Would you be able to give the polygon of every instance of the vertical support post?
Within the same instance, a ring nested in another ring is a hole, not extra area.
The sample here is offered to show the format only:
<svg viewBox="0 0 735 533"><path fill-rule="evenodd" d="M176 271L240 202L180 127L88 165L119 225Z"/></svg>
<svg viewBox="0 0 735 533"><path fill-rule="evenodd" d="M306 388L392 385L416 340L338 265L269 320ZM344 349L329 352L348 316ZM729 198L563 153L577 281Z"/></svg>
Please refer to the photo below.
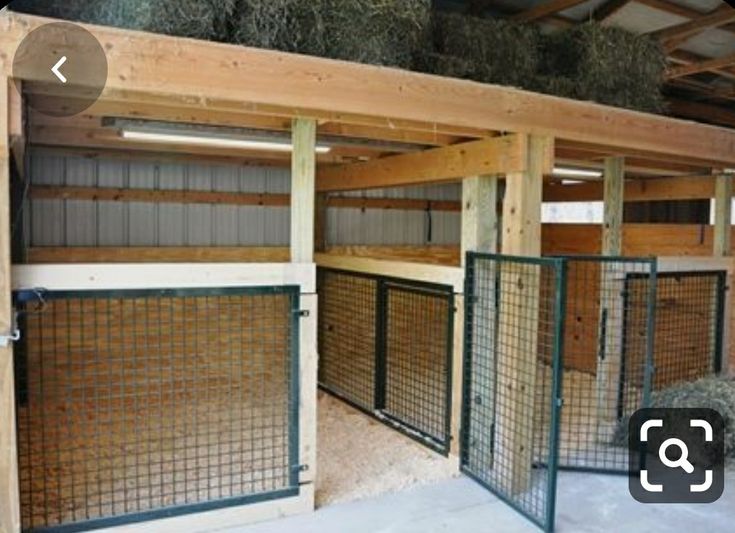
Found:
<svg viewBox="0 0 735 533"><path fill-rule="evenodd" d="M315 236L316 121L312 119L295 118L292 124L292 141L291 230L291 263L313 263ZM300 474L301 485L300 496L308 510L313 510L315 494L317 447L316 433L317 419L317 295L301 293L301 309L308 311L308 315L300 320L300 403L299 407L300 463L308 468Z"/></svg>
<svg viewBox="0 0 735 533"><path fill-rule="evenodd" d="M538 363L538 331L540 290L542 282L541 270L512 263L501 263L500 276L502 300L500 307L497 347L498 367L498 389L505 396L498 404L497 433L498 442L496 463L502 465L508 477L507 491L512 494L526 491L530 486L533 458L533 425L536 394L536 375ZM549 137L527 136L526 171L509 174L506 178L506 189L503 205L502 234L503 254L538 257L541 253L541 221L543 178L552 171L554 159L554 139Z"/></svg>
<svg viewBox="0 0 735 533"><path fill-rule="evenodd" d="M290 240L291 262L300 263L312 263L314 250L314 230L316 143L316 121L312 119L297 118L292 121L292 142L293 150L292 154L291 219L291 236Z"/></svg>
<svg viewBox="0 0 735 533"><path fill-rule="evenodd" d="M474 176L465 178L462 182L461 245L461 261L464 266L466 252L471 251L493 253L497 252L498 234L497 198L498 182L497 176Z"/></svg>
<svg viewBox="0 0 735 533"><path fill-rule="evenodd" d="M327 248L327 226L328 214L327 193L316 193L315 208L314 248L316 252L325 252Z"/></svg>
<svg viewBox="0 0 735 533"><path fill-rule="evenodd" d="M727 257L731 255L732 210L732 201L733 189L732 176L725 174L720 174L716 176L715 193L715 218L713 246L713 255L716 257Z"/></svg>
<svg viewBox="0 0 735 533"><path fill-rule="evenodd" d="M598 343L600 350L597 360L596 396L597 400L597 435L600 442L607 443L614 433L617 422L621 364L624 350L622 333L623 327L624 302L622 294L624 281L622 277L624 273L612 263L604 263L600 265L600 301L598 334L604 336ZM604 197L604 213L601 256L620 256L622 252L622 239L624 198L625 161L623 157L607 157L604 162Z"/></svg>
<svg viewBox="0 0 735 533"><path fill-rule="evenodd" d="M17 453L13 359L13 349L12 345L0 348L0 531L14 533L20 531L20 516L18 486ZM10 226L9 167L10 163L9 142L9 91L16 90L9 85L10 81L7 77L0 77L0 334L8 335L12 328L10 264Z"/></svg>

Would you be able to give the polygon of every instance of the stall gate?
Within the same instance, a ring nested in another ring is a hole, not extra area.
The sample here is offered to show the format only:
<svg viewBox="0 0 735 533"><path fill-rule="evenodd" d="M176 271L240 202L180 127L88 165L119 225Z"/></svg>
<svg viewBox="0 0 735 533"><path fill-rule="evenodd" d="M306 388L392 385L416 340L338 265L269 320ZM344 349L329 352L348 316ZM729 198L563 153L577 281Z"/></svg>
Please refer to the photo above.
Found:
<svg viewBox="0 0 735 533"><path fill-rule="evenodd" d="M319 303L318 338L319 346L319 383L321 388L385 422L438 452L448 455L451 437L450 433L454 299L452 287L320 267L317 272Z"/></svg>
<svg viewBox="0 0 735 533"><path fill-rule="evenodd" d="M23 530L78 531L297 495L299 491L298 438L299 390L299 286L172 290L58 291L25 291L14 294L23 335L15 348L20 491Z"/></svg>

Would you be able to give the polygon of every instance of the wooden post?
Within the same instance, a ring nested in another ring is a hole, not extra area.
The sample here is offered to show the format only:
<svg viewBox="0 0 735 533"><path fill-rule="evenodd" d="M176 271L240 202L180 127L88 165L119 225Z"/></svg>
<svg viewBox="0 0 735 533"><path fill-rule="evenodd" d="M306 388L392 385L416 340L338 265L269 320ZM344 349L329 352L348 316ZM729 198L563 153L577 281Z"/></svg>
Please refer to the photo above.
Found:
<svg viewBox="0 0 735 533"><path fill-rule="evenodd" d="M20 520L17 461L17 448L15 422L15 405L13 359L13 349L12 345L0 348L0 531L10 533L20 532ZM16 90L9 86L9 79L0 76L0 335L8 335L12 328L12 321L10 270L9 169L9 90Z"/></svg>
<svg viewBox="0 0 735 533"><path fill-rule="evenodd" d="M292 154L291 199L291 235L290 239L291 257L291 262L304 263L313 263L314 239L315 176L316 121L312 119L295 118L292 124L292 140L293 150Z"/></svg>
<svg viewBox="0 0 735 533"><path fill-rule="evenodd" d="M462 182L461 247L461 261L463 266L466 252L471 251L495 253L497 249L498 237L497 196L498 176L474 176L465 178Z"/></svg>
<svg viewBox="0 0 735 533"><path fill-rule="evenodd" d="M617 424L617 405L620 380L620 368L624 346L622 334L623 326L624 303L622 295L624 268L621 272L620 265L602 264L599 271L600 281L600 294L599 323L606 322L597 330L606 332L602 345L605 352L598 354L596 384L597 412L597 435L600 442L607 443L613 435ZM603 184L604 218L603 222L601 256L620 256L622 252L622 236L624 201L625 161L623 157L609 157L604 160Z"/></svg>
<svg viewBox="0 0 735 533"><path fill-rule="evenodd" d="M732 201L733 189L732 176L725 174L721 174L716 177L715 190L715 218L713 246L713 255L717 257L726 257L731 255L732 207Z"/></svg>
<svg viewBox="0 0 735 533"><path fill-rule="evenodd" d="M498 351L498 393L502 399L498 401L497 433L498 444L495 462L505 470L502 477L508 482L504 489L512 494L528 490L532 472L533 426L535 408L538 347L539 292L542 281L540 270L503 262L500 273L501 299L497 345L503 348ZM541 216L543 177L553 169L554 143L553 138L528 136L526 172L507 174L502 223L503 232L502 243L504 254L539 257L541 252Z"/></svg>
<svg viewBox="0 0 735 533"><path fill-rule="evenodd" d="M315 201L315 226L314 230L315 234L314 239L314 248L316 252L325 252L327 248L327 216L328 210L326 193L317 193Z"/></svg>

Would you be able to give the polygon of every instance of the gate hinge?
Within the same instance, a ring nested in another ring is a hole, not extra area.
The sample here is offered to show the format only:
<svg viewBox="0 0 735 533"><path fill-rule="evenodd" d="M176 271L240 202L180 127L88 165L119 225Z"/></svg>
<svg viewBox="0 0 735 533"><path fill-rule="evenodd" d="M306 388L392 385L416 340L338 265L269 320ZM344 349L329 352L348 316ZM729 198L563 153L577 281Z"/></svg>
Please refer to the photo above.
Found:
<svg viewBox="0 0 735 533"><path fill-rule="evenodd" d="M0 347L7 347L11 342L15 342L19 340L21 336L20 330L18 326L18 320L17 322L18 315L17 311L13 310L12 317L12 322L9 334L5 335L0 335Z"/></svg>
<svg viewBox="0 0 735 533"><path fill-rule="evenodd" d="M298 472L300 473L302 472L306 472L309 470L309 466L308 464L305 464L301 465L294 465L292 468Z"/></svg>
<svg viewBox="0 0 735 533"><path fill-rule="evenodd" d="M560 397L558 398L556 398L556 406L560 408L564 406L564 398Z"/></svg>
<svg viewBox="0 0 735 533"><path fill-rule="evenodd" d="M308 310L293 310L294 314L300 318L305 318L310 316L310 311Z"/></svg>

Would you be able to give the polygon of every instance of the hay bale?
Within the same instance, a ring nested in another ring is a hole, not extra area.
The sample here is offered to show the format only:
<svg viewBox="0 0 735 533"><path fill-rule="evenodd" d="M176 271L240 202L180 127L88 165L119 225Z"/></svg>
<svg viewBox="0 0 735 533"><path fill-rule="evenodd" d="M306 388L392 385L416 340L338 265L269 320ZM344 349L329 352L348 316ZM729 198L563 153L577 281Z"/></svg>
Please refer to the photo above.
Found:
<svg viewBox="0 0 735 533"><path fill-rule="evenodd" d="M532 88L539 69L540 53L540 33L536 27L497 19L486 19L456 14L442 14L438 13L434 15L432 24L433 50L427 58L423 58L421 69L439 75L472 79L478 81L527 88Z"/></svg>
<svg viewBox="0 0 735 533"><path fill-rule="evenodd" d="M710 408L720 413L724 420L725 426L725 452L727 456L735 457L735 381L729 378L719 377L710 377L701 379L695 382L680 384L655 392L651 396L651 407L664 408ZM628 440L628 428L627 420L617 428L614 439L615 444L622 446L627 446Z"/></svg>
<svg viewBox="0 0 735 533"><path fill-rule="evenodd" d="M171 35L209 40L227 40L227 21L234 9L236 0L16 0L11 6L13 10L74 21L104 25Z"/></svg>
<svg viewBox="0 0 735 533"><path fill-rule="evenodd" d="M544 38L542 45L541 77L535 89L555 94L559 87L558 76L572 81L574 88L572 94L564 95L584 100L590 100L609 105L652 112L660 112L665 109L664 100L661 92L666 64L665 54L658 43L645 35L635 35L620 28L603 26L595 22L588 22Z"/></svg>
<svg viewBox="0 0 735 533"><path fill-rule="evenodd" d="M307 2L300 0L240 0L232 40L240 44L379 65L410 67L414 56L428 25L431 5L430 0L314 0Z"/></svg>

